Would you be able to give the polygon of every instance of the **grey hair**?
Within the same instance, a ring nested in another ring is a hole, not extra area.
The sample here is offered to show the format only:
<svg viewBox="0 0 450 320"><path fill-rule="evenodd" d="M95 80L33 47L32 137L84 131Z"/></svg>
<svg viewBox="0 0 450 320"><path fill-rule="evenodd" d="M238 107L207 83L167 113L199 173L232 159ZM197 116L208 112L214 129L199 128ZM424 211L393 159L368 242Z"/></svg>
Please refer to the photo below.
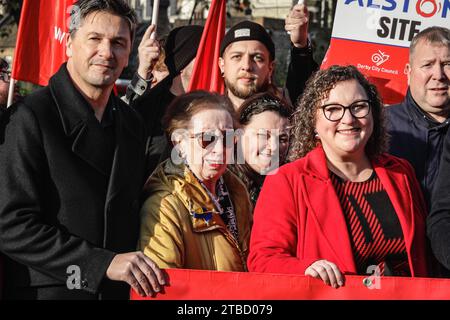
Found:
<svg viewBox="0 0 450 320"><path fill-rule="evenodd" d="M410 61L419 42L424 41L433 45L445 46L450 48L450 29L443 27L433 26L423 30L415 36L412 40L410 45L409 56Z"/></svg>
<svg viewBox="0 0 450 320"><path fill-rule="evenodd" d="M128 23L130 30L130 38L132 42L134 39L136 29L137 17L133 9L131 9L127 2L123 0L78 0L72 7L70 14L71 18L69 28L70 36L73 38L76 32L81 26L85 18L92 13L99 12L107 12L118 16L124 19Z"/></svg>

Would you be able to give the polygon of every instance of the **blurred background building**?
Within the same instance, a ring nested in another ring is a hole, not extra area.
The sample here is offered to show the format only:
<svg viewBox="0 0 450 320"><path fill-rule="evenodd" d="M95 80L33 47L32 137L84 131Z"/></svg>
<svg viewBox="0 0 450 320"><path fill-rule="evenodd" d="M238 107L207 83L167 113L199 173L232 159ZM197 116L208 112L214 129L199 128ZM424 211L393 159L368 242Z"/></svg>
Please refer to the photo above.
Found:
<svg viewBox="0 0 450 320"><path fill-rule="evenodd" d="M264 26L271 34L277 49L277 72L274 80L280 85L284 84L285 76L288 63L290 46L289 37L284 30L284 20L290 9L299 0L227 0L227 27L245 19L257 22ZM158 24L158 35L161 37L167 34L174 27L190 24L198 24L203 25L207 16L211 0L160 0L160 4ZM313 43L316 61L320 63L328 47L333 23L337 0L306 0L310 14L310 38ZM12 58L13 54L22 0L0 0L0 57ZM130 78L137 67L137 49L140 39L151 22L153 7L153 0L125 0L135 9L140 23L137 32L137 37L131 57L129 67L124 71L123 78Z"/></svg>

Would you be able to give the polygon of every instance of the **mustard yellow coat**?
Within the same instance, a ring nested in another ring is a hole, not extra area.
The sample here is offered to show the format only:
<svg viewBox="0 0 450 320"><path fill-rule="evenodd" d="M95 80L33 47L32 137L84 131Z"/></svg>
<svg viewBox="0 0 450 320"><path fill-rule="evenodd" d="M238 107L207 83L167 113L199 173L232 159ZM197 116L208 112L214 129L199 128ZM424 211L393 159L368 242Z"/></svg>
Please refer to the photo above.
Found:
<svg viewBox="0 0 450 320"><path fill-rule="evenodd" d="M244 185L235 175L228 170L223 175L224 181L228 189L235 211L239 236L239 241L236 241L229 231L215 208L211 199L191 172L185 165L174 165L170 159L159 165L147 182L144 189L147 197L141 210L141 223L139 248L161 268L173 268L196 269L226 271L247 271L246 263L252 220L252 209L248 194ZM214 211L211 219L202 219L202 212Z"/></svg>

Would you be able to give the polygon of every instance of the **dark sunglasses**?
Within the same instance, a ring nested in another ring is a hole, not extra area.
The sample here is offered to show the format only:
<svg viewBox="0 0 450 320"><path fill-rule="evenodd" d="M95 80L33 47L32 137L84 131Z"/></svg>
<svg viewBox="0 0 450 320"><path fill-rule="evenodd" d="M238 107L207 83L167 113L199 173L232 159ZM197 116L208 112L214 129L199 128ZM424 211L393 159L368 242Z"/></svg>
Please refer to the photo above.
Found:
<svg viewBox="0 0 450 320"><path fill-rule="evenodd" d="M209 147L215 145L220 139L222 142L222 147L230 147L235 144L236 140L235 134L234 130L221 131L220 134L213 132L202 132L190 135L190 138L196 139L199 145L203 150Z"/></svg>

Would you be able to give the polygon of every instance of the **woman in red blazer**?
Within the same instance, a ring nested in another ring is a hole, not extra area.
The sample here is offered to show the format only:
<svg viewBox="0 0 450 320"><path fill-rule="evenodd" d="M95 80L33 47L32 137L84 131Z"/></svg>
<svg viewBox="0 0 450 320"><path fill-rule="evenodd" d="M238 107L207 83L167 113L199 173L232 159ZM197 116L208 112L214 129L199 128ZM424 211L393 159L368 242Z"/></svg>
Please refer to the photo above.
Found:
<svg viewBox="0 0 450 320"><path fill-rule="evenodd" d="M344 274L363 274L376 272L382 275L411 276L427 276L427 259L424 221L426 213L423 197L412 167L407 161L384 153L387 143L383 107L376 90L355 67L334 66L326 70L319 71L309 81L301 101L293 117L293 142L289 156L292 162L280 168L276 174L267 177L256 205L248 263L249 271L260 272L304 274L321 279L327 284L336 288L344 284Z"/></svg>

